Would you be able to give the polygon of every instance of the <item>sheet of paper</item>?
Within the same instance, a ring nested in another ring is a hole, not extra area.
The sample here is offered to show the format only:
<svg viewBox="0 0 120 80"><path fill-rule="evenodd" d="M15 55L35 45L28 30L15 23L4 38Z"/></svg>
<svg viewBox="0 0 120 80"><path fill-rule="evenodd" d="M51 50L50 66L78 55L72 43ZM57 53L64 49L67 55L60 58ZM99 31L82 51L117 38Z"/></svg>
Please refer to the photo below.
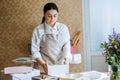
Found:
<svg viewBox="0 0 120 80"><path fill-rule="evenodd" d="M22 66L17 66L13 67L8 67L4 68L4 74L11 74L24 73L28 73L32 71L32 67Z"/></svg>
<svg viewBox="0 0 120 80"><path fill-rule="evenodd" d="M68 73L69 73L69 65L48 65L48 75L59 77L64 75Z"/></svg>

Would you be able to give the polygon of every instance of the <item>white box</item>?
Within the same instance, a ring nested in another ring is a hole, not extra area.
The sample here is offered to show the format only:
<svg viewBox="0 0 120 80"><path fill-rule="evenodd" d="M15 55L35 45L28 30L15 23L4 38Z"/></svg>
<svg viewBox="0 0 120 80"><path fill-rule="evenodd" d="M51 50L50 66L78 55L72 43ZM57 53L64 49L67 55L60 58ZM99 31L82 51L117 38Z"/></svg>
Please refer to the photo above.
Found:
<svg viewBox="0 0 120 80"><path fill-rule="evenodd" d="M75 53L77 54L72 54L72 61L70 61L70 64L79 64L83 61L82 60L81 54Z"/></svg>
<svg viewBox="0 0 120 80"><path fill-rule="evenodd" d="M29 73L25 73L17 74L11 74L12 78L12 80L32 80L32 77L40 75L40 70L34 69L33 70L33 71Z"/></svg>
<svg viewBox="0 0 120 80"><path fill-rule="evenodd" d="M58 77L61 75L63 75L69 73L69 65L68 64L64 65L65 64L61 65L48 65L48 75Z"/></svg>

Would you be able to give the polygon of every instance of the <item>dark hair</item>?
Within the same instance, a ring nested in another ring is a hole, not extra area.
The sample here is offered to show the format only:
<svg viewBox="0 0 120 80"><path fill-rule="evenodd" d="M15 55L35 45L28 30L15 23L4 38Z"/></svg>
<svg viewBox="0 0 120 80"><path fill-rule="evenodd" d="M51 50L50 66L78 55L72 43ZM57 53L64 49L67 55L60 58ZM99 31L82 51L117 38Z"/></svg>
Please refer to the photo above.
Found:
<svg viewBox="0 0 120 80"><path fill-rule="evenodd" d="M47 12L47 11L52 9L57 11L58 12L59 12L58 8L56 4L51 2L52 3L47 3L44 7L43 12L44 10L44 14ZM45 19L44 15L42 21L41 23L44 23Z"/></svg>

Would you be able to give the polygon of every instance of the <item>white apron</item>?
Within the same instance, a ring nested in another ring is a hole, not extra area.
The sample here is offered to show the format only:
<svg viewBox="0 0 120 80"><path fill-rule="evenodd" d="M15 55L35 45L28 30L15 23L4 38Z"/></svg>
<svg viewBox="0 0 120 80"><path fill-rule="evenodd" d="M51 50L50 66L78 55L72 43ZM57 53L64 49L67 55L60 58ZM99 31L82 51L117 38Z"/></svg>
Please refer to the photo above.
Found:
<svg viewBox="0 0 120 80"><path fill-rule="evenodd" d="M44 33L42 37L42 40L40 46L41 44L40 48L40 52L43 60L49 65L59 64L63 64L63 59L64 61L63 57L62 48L65 42L63 38L65 38L64 35L64 34L58 32L57 34L46 34L46 29L44 24ZM40 71L44 72L42 71L44 71L40 65L39 66Z"/></svg>

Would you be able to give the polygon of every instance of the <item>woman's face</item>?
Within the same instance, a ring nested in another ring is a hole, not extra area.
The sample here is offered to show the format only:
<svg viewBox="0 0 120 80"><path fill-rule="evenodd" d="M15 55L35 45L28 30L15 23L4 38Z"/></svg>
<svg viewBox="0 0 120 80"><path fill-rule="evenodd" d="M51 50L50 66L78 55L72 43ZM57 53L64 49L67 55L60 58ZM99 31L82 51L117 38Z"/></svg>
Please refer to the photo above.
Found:
<svg viewBox="0 0 120 80"><path fill-rule="evenodd" d="M58 18L58 14L57 10L55 10L51 9L53 10L49 10L44 14L46 23L53 27L55 24Z"/></svg>

